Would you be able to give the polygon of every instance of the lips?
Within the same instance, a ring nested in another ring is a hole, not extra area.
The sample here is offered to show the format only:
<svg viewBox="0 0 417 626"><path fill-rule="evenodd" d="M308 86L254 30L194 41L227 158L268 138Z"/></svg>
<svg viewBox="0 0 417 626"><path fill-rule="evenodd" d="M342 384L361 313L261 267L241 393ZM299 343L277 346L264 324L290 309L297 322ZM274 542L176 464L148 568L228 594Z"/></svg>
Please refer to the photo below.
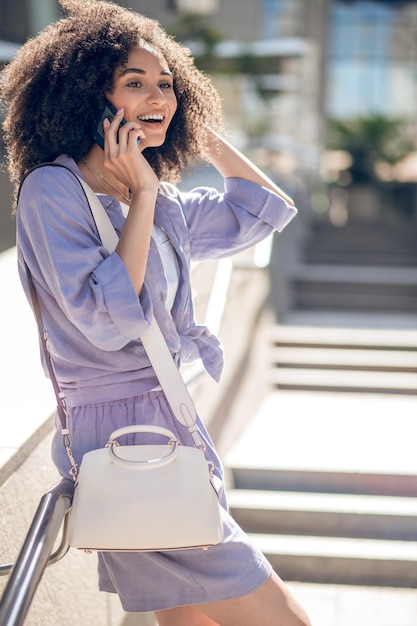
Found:
<svg viewBox="0 0 417 626"><path fill-rule="evenodd" d="M159 112L152 112L139 115L136 118L143 129L146 137L142 139L141 144L143 148L153 146L160 146L165 141L167 128L168 127L170 118L166 114Z"/></svg>
<svg viewBox="0 0 417 626"><path fill-rule="evenodd" d="M142 115L138 117L139 121L142 123L156 124L160 124L164 121L164 116L161 114L149 114L145 115Z"/></svg>

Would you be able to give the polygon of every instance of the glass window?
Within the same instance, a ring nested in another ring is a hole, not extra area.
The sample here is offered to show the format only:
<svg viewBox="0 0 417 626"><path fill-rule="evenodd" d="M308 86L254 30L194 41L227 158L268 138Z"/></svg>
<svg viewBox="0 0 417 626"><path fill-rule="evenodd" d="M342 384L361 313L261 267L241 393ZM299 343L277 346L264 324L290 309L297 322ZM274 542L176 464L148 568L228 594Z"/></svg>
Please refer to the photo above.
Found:
<svg viewBox="0 0 417 626"><path fill-rule="evenodd" d="M344 25L339 24L334 28L332 28L330 42L332 56L337 57L351 57L356 56L359 48L359 30L356 24L352 23L348 23Z"/></svg>
<svg viewBox="0 0 417 626"><path fill-rule="evenodd" d="M298 37L304 35L305 27L305 21L304 16L306 15L305 6L306 0L263 0L262 9L262 38L267 39L282 37Z"/></svg>
<svg viewBox="0 0 417 626"><path fill-rule="evenodd" d="M385 22L380 22L375 30L375 35L374 39L375 45L374 53L376 57L389 56L390 52L390 39L392 30L390 25Z"/></svg>
<svg viewBox="0 0 417 626"><path fill-rule="evenodd" d="M368 19L364 19L359 22L357 30L358 30L358 37L359 41L358 54L361 58L371 58L376 56L377 38L379 29L378 26Z"/></svg>
<svg viewBox="0 0 417 626"><path fill-rule="evenodd" d="M341 118L346 118L378 112L395 117L402 115L416 116L416 105L413 98L417 85L417 1L396 3L383 1L355 0L347 2L335 0L330 9L330 33L327 107L329 115Z"/></svg>
<svg viewBox="0 0 417 626"><path fill-rule="evenodd" d="M387 105L387 81L386 83L387 67L386 62L373 59L371 62L361 61L358 68L358 109L356 113L362 116L366 116L369 112L378 113L387 113L386 109Z"/></svg>
<svg viewBox="0 0 417 626"><path fill-rule="evenodd" d="M386 82L389 95L388 101L390 105L391 110L395 112L397 116L416 117L416 103L415 96L417 83L416 78L415 63L411 61L405 62L393 61L387 69L387 78Z"/></svg>
<svg viewBox="0 0 417 626"><path fill-rule="evenodd" d="M358 92L358 75L355 61L344 59L335 59L330 68L328 86L328 108L332 115L336 117L350 117L357 110L358 104L357 100Z"/></svg>

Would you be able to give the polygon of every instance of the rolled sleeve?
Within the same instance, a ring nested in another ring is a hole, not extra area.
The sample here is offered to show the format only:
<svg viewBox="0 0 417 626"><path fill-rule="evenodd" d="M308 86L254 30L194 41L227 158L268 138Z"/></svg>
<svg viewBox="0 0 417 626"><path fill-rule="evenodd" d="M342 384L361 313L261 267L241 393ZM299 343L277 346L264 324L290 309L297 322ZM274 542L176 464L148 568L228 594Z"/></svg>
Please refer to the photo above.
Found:
<svg viewBox="0 0 417 626"><path fill-rule="evenodd" d="M297 209L287 204L285 200L273 192L252 182L236 178L229 178L225 180L225 193L233 197L234 202L245 207L245 210L271 226L276 231L281 232L297 214Z"/></svg>
<svg viewBox="0 0 417 626"><path fill-rule="evenodd" d="M122 344L129 340L137 339L146 326L150 324L152 316L152 303L150 293L145 283L138 297L125 266L117 253L113 252L93 271L91 281L101 291L103 310L108 313L110 324L114 325L116 331L114 335L115 343L114 347L108 327L100 346L102 349L119 349L121 341L117 339L117 335L125 339Z"/></svg>
<svg viewBox="0 0 417 626"><path fill-rule="evenodd" d="M110 351L119 350L132 341L136 340L150 322L152 314L152 304L148 289L144 286L138 298L129 274L119 255L115 252L109 254L99 239L90 210L80 185L73 175L63 168L43 167L28 176L23 185L20 197L17 217L19 249L40 289L39 296L46 311L51 317L60 318L62 324L70 323L73 333L80 332L79 341L83 337L99 350Z"/></svg>
<svg viewBox="0 0 417 626"><path fill-rule="evenodd" d="M297 209L288 205L283 198L258 184L237 178L225 179L225 193L220 193L215 189L201 187L179 197L189 230L191 255L192 260L201 260L230 256L254 246L274 231L281 231L297 213Z"/></svg>

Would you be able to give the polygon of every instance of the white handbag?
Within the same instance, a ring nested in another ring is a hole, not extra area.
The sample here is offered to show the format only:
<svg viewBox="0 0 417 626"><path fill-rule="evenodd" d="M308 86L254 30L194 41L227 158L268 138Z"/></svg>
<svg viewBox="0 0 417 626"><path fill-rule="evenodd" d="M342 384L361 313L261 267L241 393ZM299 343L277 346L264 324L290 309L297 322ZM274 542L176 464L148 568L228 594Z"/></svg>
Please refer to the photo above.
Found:
<svg viewBox="0 0 417 626"><path fill-rule="evenodd" d="M72 547L90 551L161 551L190 548L205 548L220 543L223 535L219 499L213 483L213 469L204 456L205 445L196 426L196 410L194 404L155 319L140 337L169 404L177 420L186 427L194 442L194 447L183 446L174 433L166 428L148 425L134 425L118 429L111 434L105 448L94 450L85 454L78 469L72 455L66 421L68 413L64 398L58 386L49 352L38 299L30 272L26 267L36 316L50 376L56 393L58 414L61 420L65 446L71 463L70 473L76 482L69 524L69 542ZM102 243L110 252L117 246L118 237L103 207L90 187L77 176L86 194ZM167 444L143 445L120 445L118 439L125 435L145 432L167 437Z"/></svg>
<svg viewBox="0 0 417 626"><path fill-rule="evenodd" d="M211 546L222 541L222 531L218 498L210 479L209 469L203 452L197 448L180 445L174 434L170 430L148 426L131 426L114 431L107 448L94 450L84 455L78 475L69 527L69 542L72 547L90 550L111 551L160 551ZM169 445L137 445L117 446L117 438L130 432L151 432L167 435Z"/></svg>

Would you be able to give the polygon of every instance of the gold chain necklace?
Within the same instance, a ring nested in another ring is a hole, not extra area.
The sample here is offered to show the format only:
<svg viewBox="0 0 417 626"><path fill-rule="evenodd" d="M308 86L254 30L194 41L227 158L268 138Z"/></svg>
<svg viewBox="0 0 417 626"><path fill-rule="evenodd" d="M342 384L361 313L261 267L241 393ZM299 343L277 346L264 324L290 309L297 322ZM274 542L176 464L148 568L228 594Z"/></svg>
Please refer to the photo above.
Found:
<svg viewBox="0 0 417 626"><path fill-rule="evenodd" d="M129 197L125 194L108 180L105 176L90 163L87 159L83 157L82 160L93 173L97 177L105 182L110 187L115 191L124 199L125 203L129 205L131 201L131 194L129 191Z"/></svg>

